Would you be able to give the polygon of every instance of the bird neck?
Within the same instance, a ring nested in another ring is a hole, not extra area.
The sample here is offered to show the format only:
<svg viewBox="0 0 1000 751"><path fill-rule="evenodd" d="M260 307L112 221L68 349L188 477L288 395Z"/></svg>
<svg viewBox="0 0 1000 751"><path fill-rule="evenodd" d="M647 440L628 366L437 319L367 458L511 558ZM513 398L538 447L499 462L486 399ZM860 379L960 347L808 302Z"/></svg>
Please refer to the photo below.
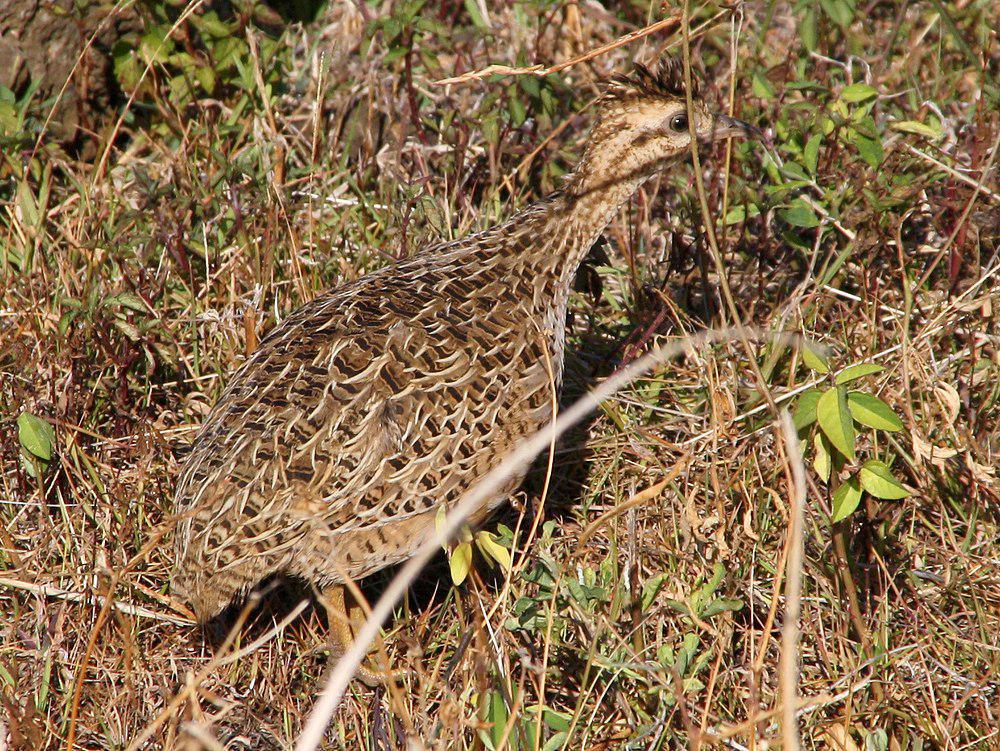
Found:
<svg viewBox="0 0 1000 751"><path fill-rule="evenodd" d="M568 176L564 189L547 200L551 202L550 210L544 213L544 226L538 229L537 242L547 249L542 258L543 268L538 270L557 280L558 286L568 290L580 264L618 211L655 171L655 164L649 163L623 140L612 139L597 146L589 146L575 171Z"/></svg>

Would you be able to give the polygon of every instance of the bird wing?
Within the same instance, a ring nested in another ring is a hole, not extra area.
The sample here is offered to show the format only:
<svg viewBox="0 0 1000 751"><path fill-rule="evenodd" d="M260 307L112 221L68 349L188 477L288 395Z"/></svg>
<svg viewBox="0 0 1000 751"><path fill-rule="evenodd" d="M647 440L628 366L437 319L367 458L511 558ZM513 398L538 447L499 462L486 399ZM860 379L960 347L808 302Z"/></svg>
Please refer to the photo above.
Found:
<svg viewBox="0 0 1000 751"><path fill-rule="evenodd" d="M504 307L502 289L474 297L453 272L429 273L425 268L417 281L403 274L377 274L333 291L302 307L274 329L234 376L197 437L177 488L178 509L193 510L203 528L217 527L220 521L240 519L252 527L266 529L280 524L322 526L332 535L400 522L455 500L472 481L484 475L502 458L504 446L535 428L546 391L542 336L511 306Z"/></svg>

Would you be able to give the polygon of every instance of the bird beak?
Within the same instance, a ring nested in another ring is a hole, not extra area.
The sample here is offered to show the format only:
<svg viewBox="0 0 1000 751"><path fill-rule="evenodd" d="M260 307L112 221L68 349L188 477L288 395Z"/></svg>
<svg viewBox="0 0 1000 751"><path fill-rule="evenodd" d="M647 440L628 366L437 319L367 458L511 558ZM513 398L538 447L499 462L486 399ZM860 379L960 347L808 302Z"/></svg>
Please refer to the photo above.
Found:
<svg viewBox="0 0 1000 751"><path fill-rule="evenodd" d="M713 120L713 130L711 136L711 140L719 140L732 137L751 138L762 138L763 134L760 130L743 121L721 114L716 114Z"/></svg>

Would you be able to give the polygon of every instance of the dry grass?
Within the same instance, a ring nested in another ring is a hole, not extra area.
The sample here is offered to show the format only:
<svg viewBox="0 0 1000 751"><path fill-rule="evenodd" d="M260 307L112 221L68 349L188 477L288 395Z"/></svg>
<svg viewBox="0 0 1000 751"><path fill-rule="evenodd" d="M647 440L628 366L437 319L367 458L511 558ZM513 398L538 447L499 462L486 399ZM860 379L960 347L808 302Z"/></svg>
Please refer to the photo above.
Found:
<svg viewBox="0 0 1000 751"><path fill-rule="evenodd" d="M264 331L318 291L404 256L429 240L480 228L557 186L583 139L596 80L678 39L654 36L543 79L489 79L440 88L432 82L494 63L555 65L659 19L657 8L601 9L596 3L430 4L406 22L407 2L364 6L335 3L314 25L286 29L276 50L249 55L247 83L174 107L161 68L125 119L103 170L46 140L32 159L33 134L3 141L0 223L0 748L125 748L146 730L151 748L286 748L294 743L326 670L325 623L313 606L288 619L302 592L277 592L225 650L214 653L167 589L172 484L182 452L231 371ZM948 5L871 5L841 30L819 9L816 53L802 48L809 13L784 3L747 5L737 23L724 18L691 41L694 66L708 74L710 96L725 104L733 67L735 112L774 133L771 149L787 165L808 162L801 149L847 85L864 81L880 94L872 115L884 156L876 169L836 132L823 139L813 168L791 176L754 144L701 155L708 203L719 217L752 202L756 208L717 226L722 264L743 321L769 332L798 332L828 345L837 368L872 359L887 368L862 383L903 417L903 432L861 434L859 454L887 459L913 494L895 502L867 498L847 523L830 528L830 490L808 466L797 681L802 748L997 748L1000 645L997 454L1000 449L1000 382L997 179L997 40L990 2ZM427 570L383 634L390 661L414 674L382 691L353 685L327 736L332 748L747 748L781 743L780 652L792 492L785 446L741 343L696 348L608 401L589 424L556 447L551 478L542 459L521 502L496 521L518 531L515 566L506 574L481 565L466 584L454 588L440 563ZM687 165L651 181L611 227L574 300L567 400L661 341L729 323ZM751 345L768 391L783 406L813 379L793 347ZM27 411L55 426L55 457L37 480L22 465L17 418ZM794 226L787 209L811 204L819 226ZM930 124L937 138L889 126L900 120ZM488 28L473 27L467 8L486 6ZM390 43L393 18L410 31ZM697 7L695 25L721 9ZM838 534L855 575L845 576Z"/></svg>

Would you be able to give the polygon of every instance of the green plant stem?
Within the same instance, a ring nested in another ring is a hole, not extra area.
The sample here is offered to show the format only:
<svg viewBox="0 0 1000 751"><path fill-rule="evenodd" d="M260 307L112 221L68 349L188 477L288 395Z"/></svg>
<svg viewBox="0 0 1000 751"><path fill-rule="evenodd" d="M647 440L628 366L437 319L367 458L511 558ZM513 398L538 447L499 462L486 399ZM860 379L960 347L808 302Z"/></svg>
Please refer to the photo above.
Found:
<svg viewBox="0 0 1000 751"><path fill-rule="evenodd" d="M689 127L691 134L691 148L695 181L707 240L710 247L712 260L718 276L720 289L729 315L734 326L742 332L743 322L731 291L714 229L714 219L709 208L698 152L698 140L694 129L695 117L689 117ZM688 112L693 112L690 37L690 0L684 2L682 26L683 36L683 69L685 85L685 95ZM766 401L773 416L777 420L779 411L769 387L759 367L756 356L745 334L739 337L745 350L750 367L761 394Z"/></svg>
<svg viewBox="0 0 1000 751"><path fill-rule="evenodd" d="M834 525L833 539L834 549L839 563L838 570L841 582L848 600L848 607L852 625L862 644L862 648L866 658L871 658L872 653L870 636L861 611L855 582L852 567L853 562L849 553L847 542L846 525L849 523L845 520Z"/></svg>

